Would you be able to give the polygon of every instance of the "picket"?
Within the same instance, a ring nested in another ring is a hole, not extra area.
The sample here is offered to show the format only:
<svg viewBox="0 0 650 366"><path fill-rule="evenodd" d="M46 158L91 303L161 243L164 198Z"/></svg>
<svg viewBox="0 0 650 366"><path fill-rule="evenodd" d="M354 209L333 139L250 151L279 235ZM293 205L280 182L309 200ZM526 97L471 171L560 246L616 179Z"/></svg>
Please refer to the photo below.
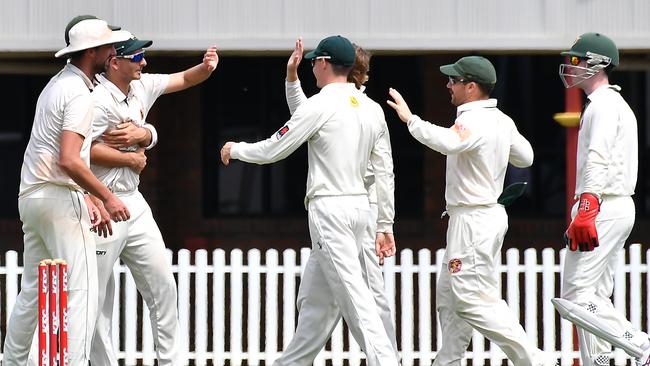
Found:
<svg viewBox="0 0 650 366"><path fill-rule="evenodd" d="M205 250L168 252L167 257L178 280L178 302L184 355L186 361L198 366L217 365L270 365L288 344L295 330L297 285L309 257L310 250L304 247L300 251L286 250L281 253L274 249L263 251L252 249L244 252L238 248L229 252L219 249L210 253ZM549 300L559 295L565 251L552 248L519 250L510 248L504 254L504 263L498 262L496 268L502 275L499 282L508 305L521 320L531 340L544 350L555 353L563 366L571 366L580 353L574 349L573 329L569 322L560 319ZM440 327L435 309L435 284L442 270L446 270L443 250L417 250L403 249L396 257L388 258L383 267L386 289L396 322L403 365L429 365L441 345ZM115 290L113 328L113 340L118 357L127 365L154 365L155 356L147 308L137 293L131 274L123 264L114 266ZM620 252L617 261L620 269L615 273L613 302L616 308L629 315L631 323L640 328L650 325L650 309L648 298L650 291L650 272L647 260L650 250L642 252L641 244L633 244ZM325 349L317 357L314 365L360 365L364 355L346 327L339 323ZM4 332L19 288L21 271L18 252L7 251L0 270L1 279L0 300L5 299L0 316L4 323L0 328ZM473 343L463 362L471 361L473 365L498 364L505 358L504 352L475 331L472 336ZM613 354L616 364L626 363L628 356L616 349Z"/></svg>

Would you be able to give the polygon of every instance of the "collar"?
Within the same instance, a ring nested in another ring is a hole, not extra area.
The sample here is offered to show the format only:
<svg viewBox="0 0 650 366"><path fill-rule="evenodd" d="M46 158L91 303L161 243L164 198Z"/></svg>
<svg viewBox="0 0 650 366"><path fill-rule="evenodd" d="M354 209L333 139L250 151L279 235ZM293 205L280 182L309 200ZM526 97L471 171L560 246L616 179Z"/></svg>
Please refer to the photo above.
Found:
<svg viewBox="0 0 650 366"><path fill-rule="evenodd" d="M461 105L457 107L457 117L463 113L472 110L479 109L496 108L497 104L497 99L492 98L485 100L480 100L467 103Z"/></svg>
<svg viewBox="0 0 650 366"><path fill-rule="evenodd" d="M89 90L92 91L94 87L94 86L92 82L84 72L73 64L69 62L65 65L64 70L69 71L77 75L82 78Z"/></svg>
<svg viewBox="0 0 650 366"><path fill-rule="evenodd" d="M351 89L357 90L354 84L354 83L333 82L335 83L330 83L321 88L321 92L328 92L331 90L337 90L346 89L353 88Z"/></svg>
<svg viewBox="0 0 650 366"><path fill-rule="evenodd" d="M596 98L600 95L606 93L611 90L620 93L621 89L621 87L617 85L612 85L606 84L608 85L603 85L599 87L586 97L591 101L595 98Z"/></svg>
<svg viewBox="0 0 650 366"><path fill-rule="evenodd" d="M96 75L98 83L102 85L113 95L115 99L121 102L127 101L131 94L131 89L129 86L129 96L125 95L116 85L106 78L105 73Z"/></svg>

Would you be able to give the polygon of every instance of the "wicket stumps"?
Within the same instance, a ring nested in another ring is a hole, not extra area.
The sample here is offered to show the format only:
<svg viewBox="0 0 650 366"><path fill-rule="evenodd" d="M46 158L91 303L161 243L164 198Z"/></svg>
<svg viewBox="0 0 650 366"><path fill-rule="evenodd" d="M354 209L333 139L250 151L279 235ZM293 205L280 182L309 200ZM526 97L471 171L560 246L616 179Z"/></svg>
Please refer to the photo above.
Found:
<svg viewBox="0 0 650 366"><path fill-rule="evenodd" d="M65 261L60 259L53 260L44 258L39 264L39 295L38 299L39 319L39 366L68 366L68 310L67 306L68 286L67 265Z"/></svg>

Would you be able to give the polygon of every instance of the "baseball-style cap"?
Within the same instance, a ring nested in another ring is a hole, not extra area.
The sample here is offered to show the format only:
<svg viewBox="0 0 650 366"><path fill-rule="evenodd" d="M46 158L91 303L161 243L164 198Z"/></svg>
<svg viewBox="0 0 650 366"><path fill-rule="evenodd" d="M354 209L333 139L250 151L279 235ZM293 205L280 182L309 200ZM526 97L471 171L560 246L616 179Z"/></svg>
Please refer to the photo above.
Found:
<svg viewBox="0 0 650 366"><path fill-rule="evenodd" d="M152 45L153 41L149 40L140 40L136 38L136 37L129 33L130 34L130 38L124 41L113 44L116 51L116 56L122 56L134 54L138 50L148 47Z"/></svg>
<svg viewBox="0 0 650 366"><path fill-rule="evenodd" d="M480 56L467 56L458 60L456 63L447 65L440 66L440 71L447 76L457 77L461 77L469 81L472 81L483 84L496 84L497 78L495 69L491 62L485 58Z"/></svg>
<svg viewBox="0 0 650 366"><path fill-rule="evenodd" d="M316 49L307 53L304 58L310 60L319 57L327 56L330 63L345 66L350 66L354 65L355 59L355 50L351 42L346 38L339 35L328 37L320 41Z"/></svg>
<svg viewBox="0 0 650 366"><path fill-rule="evenodd" d="M129 32L119 30L114 32L109 26L106 21L98 19L83 19L72 25L68 31L69 44L64 48L55 53L56 58L75 52L104 45L111 44L129 39L131 35Z"/></svg>

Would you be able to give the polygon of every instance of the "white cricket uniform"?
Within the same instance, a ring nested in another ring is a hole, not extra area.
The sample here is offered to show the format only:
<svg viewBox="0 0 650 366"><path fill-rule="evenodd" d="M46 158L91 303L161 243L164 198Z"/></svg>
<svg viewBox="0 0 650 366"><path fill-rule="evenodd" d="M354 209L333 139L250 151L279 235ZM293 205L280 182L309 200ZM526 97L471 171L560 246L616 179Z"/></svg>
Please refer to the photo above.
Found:
<svg viewBox="0 0 650 366"><path fill-rule="evenodd" d="M105 184L128 206L132 217L126 222L113 223L113 236L96 238L99 288L99 312L91 356L92 366L118 365L111 338L111 322L113 310L114 286L112 272L118 257L126 264L134 278L137 288L148 307L157 357L159 365L181 365L179 347L181 342L177 308L177 291L172 269L166 258L166 249L164 241L147 202L138 190L139 174L128 167L104 167L91 163L91 168L96 176ZM164 93L169 81L169 74L142 74L142 79L131 81L128 96L103 75L97 75L98 84L93 93L95 104L95 117L93 123L93 140L100 141L102 133L125 121L131 121L136 125L152 130L152 142L148 148L153 147L157 141L156 129L145 121L147 114L158 97ZM125 150L135 150L136 146Z"/></svg>
<svg viewBox="0 0 650 366"><path fill-rule="evenodd" d="M446 201L449 217L446 251L443 261L448 269L441 272L437 285L436 300L442 332L442 346L434 361L434 366L460 365L474 328L500 347L515 366L528 366L538 364L548 359L528 338L516 317L502 298L498 285L500 276L496 264L508 226L506 209L496 201L502 191L508 162L518 167L529 167L533 161L532 145L518 132L513 120L498 109L496 99L488 99L464 104L457 108L457 118L452 128L444 128L424 121L414 115L408 122L409 132L421 143L447 156L446 181Z"/></svg>
<svg viewBox="0 0 650 366"><path fill-rule="evenodd" d="M397 365L398 361L394 349L383 325L372 293L367 284L362 281L363 272L358 258L362 255L369 208L367 193L363 180L369 159L374 169L378 201L377 232L392 232L394 212L394 178L392 170L392 159L383 152L390 151L390 142L382 108L349 83L331 83L322 88L320 92L303 102L286 125L268 139L253 144L237 143L232 146L231 158L261 164L271 163L286 158L307 140L309 166L305 201L308 213L312 250L302 281L317 283L320 288L301 285L302 306L314 296L325 293L334 298L351 332L366 354L369 365ZM298 322L313 326L322 315L300 311ZM327 317L335 320L339 310L333 307ZM307 294L305 288L313 290Z"/></svg>
<svg viewBox="0 0 650 366"><path fill-rule="evenodd" d="M16 300L8 325L4 348L4 365L26 365L37 322L38 265L40 260L48 258L62 258L68 263L69 362L72 366L87 365L97 309L97 270L95 258L95 243L90 231L90 219L81 188L59 167L60 145L63 131L73 131L84 137L80 154L82 161L89 162L91 126L93 114L93 102L91 96L92 83L80 69L69 63L51 79L41 93L37 102L34 120L21 171L21 179L18 206L24 234L24 271L21 280L21 290Z"/></svg>
<svg viewBox="0 0 650 366"><path fill-rule="evenodd" d="M594 193L603 199L595 222L600 245L592 252L566 251L562 289L562 297L587 308L615 328L627 332L626 337L641 348L648 340L648 335L634 328L624 315L615 310L610 299L613 291L614 275L617 268L617 254L621 251L632 229L635 218L635 207L632 197L636 184L638 167L637 122L633 112L620 94L618 86L606 85L595 90L588 97L588 104L581 119L577 148L576 197L585 192ZM578 331L583 366L609 365L610 343L580 330ZM572 217L576 216L578 201L572 209Z"/></svg>
<svg viewBox="0 0 650 366"><path fill-rule="evenodd" d="M301 281L297 299L297 307L299 311L299 319L295 334L288 346L286 346L281 357L273 363L278 366L287 365L311 365L318 354L324 346L341 318L341 313L314 256L311 256L307 264ZM375 247L377 211L377 199L374 184L374 175L370 164L364 176L370 207L370 211L363 241L363 247L359 255L359 259L364 280L374 297L382 322L395 353L399 359L392 313L385 291L382 273L375 251ZM287 102L291 115L307 98L301 87L300 80L292 82L286 82L285 87ZM386 150L387 158L392 160L391 150Z"/></svg>

